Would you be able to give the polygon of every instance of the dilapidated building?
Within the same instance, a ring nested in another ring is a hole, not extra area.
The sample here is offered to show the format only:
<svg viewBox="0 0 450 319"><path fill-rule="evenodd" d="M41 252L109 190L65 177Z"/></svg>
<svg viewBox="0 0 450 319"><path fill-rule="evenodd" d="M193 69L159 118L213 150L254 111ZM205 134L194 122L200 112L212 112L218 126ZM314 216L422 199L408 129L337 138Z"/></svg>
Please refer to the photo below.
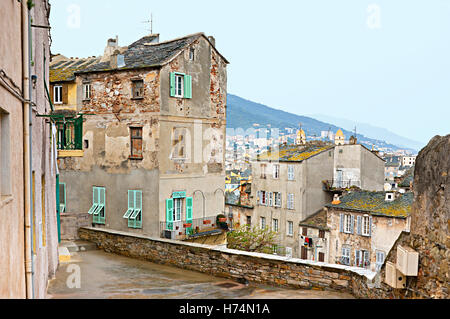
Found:
<svg viewBox="0 0 450 319"><path fill-rule="evenodd" d="M216 49L214 38L199 33L168 41L159 42L159 35L148 35L125 47L119 47L117 41L109 40L105 54L95 63L80 64L73 72L77 95L76 114L83 117L82 137L78 142L81 147L82 157L60 157L61 182L65 185L65 208L67 212L93 216L89 219L95 226L179 239L198 230L200 226L216 222L213 217L224 211L224 190L225 182L224 159L226 119L227 69L228 62ZM59 65L52 69L56 72L65 65Z"/></svg>
<svg viewBox="0 0 450 319"><path fill-rule="evenodd" d="M327 226L330 231L329 254L329 262L367 268L377 272L383 264L386 256L403 231L409 232L411 207L413 200L413 193L385 192L352 191L326 205L327 215Z"/></svg>

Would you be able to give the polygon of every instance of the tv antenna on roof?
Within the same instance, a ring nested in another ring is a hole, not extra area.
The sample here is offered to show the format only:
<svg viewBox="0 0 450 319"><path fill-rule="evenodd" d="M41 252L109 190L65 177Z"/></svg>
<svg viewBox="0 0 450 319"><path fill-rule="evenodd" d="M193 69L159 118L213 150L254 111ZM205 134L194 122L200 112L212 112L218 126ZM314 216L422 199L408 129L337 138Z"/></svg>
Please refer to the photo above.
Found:
<svg viewBox="0 0 450 319"><path fill-rule="evenodd" d="M150 34L153 34L153 16L151 12L150 16L150 20L144 21L141 23L146 23L150 24Z"/></svg>

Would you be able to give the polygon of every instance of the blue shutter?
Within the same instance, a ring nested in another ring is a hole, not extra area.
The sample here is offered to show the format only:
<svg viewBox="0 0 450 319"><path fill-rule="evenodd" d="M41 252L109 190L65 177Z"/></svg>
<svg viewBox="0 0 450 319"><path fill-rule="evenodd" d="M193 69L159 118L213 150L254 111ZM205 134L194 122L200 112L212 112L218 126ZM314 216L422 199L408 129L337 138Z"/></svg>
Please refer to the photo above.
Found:
<svg viewBox="0 0 450 319"><path fill-rule="evenodd" d="M340 229L340 232L344 232L344 214L341 213L340 216L340 227L339 225Z"/></svg>
<svg viewBox="0 0 450 319"><path fill-rule="evenodd" d="M354 215L351 215L351 227L350 225L351 229L351 234L354 234Z"/></svg>
<svg viewBox="0 0 450 319"><path fill-rule="evenodd" d="M362 228L361 230L362 224L362 218L361 216L357 216L357 235L361 235L362 233Z"/></svg>

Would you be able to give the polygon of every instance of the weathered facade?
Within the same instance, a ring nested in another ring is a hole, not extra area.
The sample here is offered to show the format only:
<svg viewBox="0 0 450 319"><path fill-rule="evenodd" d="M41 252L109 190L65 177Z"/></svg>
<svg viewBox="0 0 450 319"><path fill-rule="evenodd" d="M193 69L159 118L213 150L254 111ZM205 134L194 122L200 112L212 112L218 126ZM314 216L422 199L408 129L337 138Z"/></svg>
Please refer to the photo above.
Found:
<svg viewBox="0 0 450 319"><path fill-rule="evenodd" d="M413 197L412 193L381 192L353 191L326 205L327 215L327 226L330 231L329 254L329 262L369 268L373 271L379 271L384 262L387 255L402 232L409 232L410 226L410 214Z"/></svg>
<svg viewBox="0 0 450 319"><path fill-rule="evenodd" d="M337 139L336 145L322 142L306 142L302 137L305 133L299 130L298 145L282 145L276 150L260 155L253 164L253 181L252 188L254 212L252 219L258 225L266 225L280 233L280 245L285 246L288 252L292 251L293 256L299 258L319 258L319 249L314 253L305 251L304 236L299 231L299 223L320 211L324 205L331 202L335 193L351 187L364 188L371 190L383 190L383 175L384 163L383 159L363 146L356 143L356 138L352 144L345 144L343 138ZM325 244L321 244L320 253L329 254L322 249ZM317 238L322 235L322 231L317 230ZM321 254L320 258L327 258Z"/></svg>
<svg viewBox="0 0 450 319"><path fill-rule="evenodd" d="M58 240L56 206L56 161L52 146L51 126L48 120L39 116L49 113L50 109L44 83L48 83L48 65L50 58L48 19L50 11L50 6L47 0L37 0L29 7L32 2L2 1L0 5L1 18L0 23L0 112L0 157L1 177L0 200L0 269L0 298L45 298L47 283L54 274L58 265Z"/></svg>
<svg viewBox="0 0 450 319"><path fill-rule="evenodd" d="M83 133L83 157L60 158L61 180L66 186L66 209L68 213L93 214L92 221L96 226L145 234L153 236L168 235L166 231L171 232L171 238L182 238L191 227L185 227L196 219L215 216L224 211L224 185L225 181L224 160L226 109L227 61L215 48L214 39L201 33L173 40L159 43L153 35L142 38L124 49L113 51L109 58L103 57L100 62L75 72L77 88L83 98L77 104L77 112L84 114Z"/></svg>
<svg viewBox="0 0 450 319"><path fill-rule="evenodd" d="M323 209L299 223L299 242L300 258L310 260L328 263L332 263L329 259L330 231L327 225L327 211Z"/></svg>

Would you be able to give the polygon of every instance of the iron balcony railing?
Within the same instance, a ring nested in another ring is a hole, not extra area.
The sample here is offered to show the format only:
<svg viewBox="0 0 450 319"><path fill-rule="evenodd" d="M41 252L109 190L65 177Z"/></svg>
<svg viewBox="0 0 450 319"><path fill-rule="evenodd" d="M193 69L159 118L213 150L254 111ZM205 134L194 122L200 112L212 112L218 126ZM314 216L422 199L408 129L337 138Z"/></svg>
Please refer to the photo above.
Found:
<svg viewBox="0 0 450 319"><path fill-rule="evenodd" d="M217 216L213 216L211 217L207 217L195 219L191 221L181 220L182 221L164 222L160 222L160 233L162 238L175 239L185 239L192 235L210 231L216 229L222 229L227 230L231 227L231 223L228 217L226 222L217 222Z"/></svg>

